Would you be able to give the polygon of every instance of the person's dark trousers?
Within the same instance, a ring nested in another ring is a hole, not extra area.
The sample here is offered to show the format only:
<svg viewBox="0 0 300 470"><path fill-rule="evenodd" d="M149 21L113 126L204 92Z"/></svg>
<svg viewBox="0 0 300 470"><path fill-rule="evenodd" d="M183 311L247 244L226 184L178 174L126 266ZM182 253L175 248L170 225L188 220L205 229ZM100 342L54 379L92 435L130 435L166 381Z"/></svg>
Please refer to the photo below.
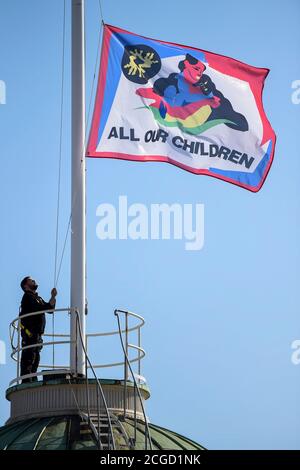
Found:
<svg viewBox="0 0 300 470"><path fill-rule="evenodd" d="M40 359L40 352L43 346L36 346L38 347L29 348L22 351L21 362L21 376L29 374L36 373L39 365ZM43 343L41 337L36 337L28 339L22 339L22 346L23 347L39 343ZM32 378L27 378L22 380L22 384L23 383L33 382L37 380L37 376Z"/></svg>

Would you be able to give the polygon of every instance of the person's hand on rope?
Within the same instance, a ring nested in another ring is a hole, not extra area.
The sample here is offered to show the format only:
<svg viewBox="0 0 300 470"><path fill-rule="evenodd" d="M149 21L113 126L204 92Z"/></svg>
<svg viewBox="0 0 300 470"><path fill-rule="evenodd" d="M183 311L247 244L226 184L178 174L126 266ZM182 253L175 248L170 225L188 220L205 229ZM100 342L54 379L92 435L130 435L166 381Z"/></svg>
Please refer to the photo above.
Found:
<svg viewBox="0 0 300 470"><path fill-rule="evenodd" d="M55 298L57 295L57 289L54 287L51 291L51 297Z"/></svg>
<svg viewBox="0 0 300 470"><path fill-rule="evenodd" d="M51 291L51 297L49 301L50 305L54 307L55 307L57 293L57 289L54 287Z"/></svg>

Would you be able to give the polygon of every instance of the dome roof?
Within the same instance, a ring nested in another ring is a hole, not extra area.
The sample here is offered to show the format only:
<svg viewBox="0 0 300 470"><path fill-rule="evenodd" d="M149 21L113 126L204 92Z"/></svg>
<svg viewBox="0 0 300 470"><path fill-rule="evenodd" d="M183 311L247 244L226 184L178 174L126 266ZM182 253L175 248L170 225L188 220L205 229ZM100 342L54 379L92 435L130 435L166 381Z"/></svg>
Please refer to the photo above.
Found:
<svg viewBox="0 0 300 470"><path fill-rule="evenodd" d="M15 450L98 450L97 442L91 429L87 423L83 423L79 415L70 415L68 416L63 416L36 418L28 419L9 424L0 428L0 449ZM153 450L201 450L205 448L193 441L174 432L150 423L149 425ZM133 442L135 434L134 419L132 418L120 419L115 417L120 426L125 432L120 433L118 426L114 427L114 437L117 450L124 450L129 449L129 442ZM140 450L145 448L145 427L143 421L139 420L137 422L136 439L134 447L135 450Z"/></svg>

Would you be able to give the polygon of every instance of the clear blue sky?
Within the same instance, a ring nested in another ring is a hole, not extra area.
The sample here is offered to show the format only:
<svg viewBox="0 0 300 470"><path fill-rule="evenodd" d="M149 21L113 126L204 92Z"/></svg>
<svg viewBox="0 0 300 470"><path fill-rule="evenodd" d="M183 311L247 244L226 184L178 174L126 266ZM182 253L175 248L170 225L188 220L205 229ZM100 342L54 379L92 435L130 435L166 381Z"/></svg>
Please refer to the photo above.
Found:
<svg viewBox="0 0 300 470"><path fill-rule="evenodd" d="M190 45L233 57L254 65L271 69L264 91L265 109L278 138L273 166L262 190L254 194L223 182L191 174L162 163L142 164L104 159L87 161L88 267L89 331L114 329L113 308L124 307L142 314L147 322L142 336L147 355L143 370L153 393L146 408L151 421L191 437L211 449L299 449L300 389L300 367L291 363L291 341L300 338L299 316L300 210L299 106L291 103L291 82L300 78L299 45L300 36L299 23L300 5L297 0L240 2L219 0L205 6L195 0L184 2L154 0L143 3L136 1L102 1L105 22L148 36ZM59 132L62 28L62 1L18 0L2 0L0 19L0 77L7 85L7 105L0 105L1 199L1 320L0 339L8 344L8 323L17 315L21 293L19 287L20 278L29 273L39 280L41 296L47 297L53 284ZM99 241L96 236L96 208L102 202L117 203L119 195L127 195L129 203L205 203L205 245L202 251L184 251L183 241ZM70 210L70 111L70 31L69 24L70 2L67 2L67 44L60 236L60 252ZM99 6L97 0L87 0L86 16L87 44L87 98L90 97L99 28ZM9 359L6 365L0 365L0 422L7 420L9 409L4 393L16 370ZM58 286L58 307L69 305L69 253L67 249ZM116 359L120 350L117 342L108 346L104 343L93 348L99 360Z"/></svg>

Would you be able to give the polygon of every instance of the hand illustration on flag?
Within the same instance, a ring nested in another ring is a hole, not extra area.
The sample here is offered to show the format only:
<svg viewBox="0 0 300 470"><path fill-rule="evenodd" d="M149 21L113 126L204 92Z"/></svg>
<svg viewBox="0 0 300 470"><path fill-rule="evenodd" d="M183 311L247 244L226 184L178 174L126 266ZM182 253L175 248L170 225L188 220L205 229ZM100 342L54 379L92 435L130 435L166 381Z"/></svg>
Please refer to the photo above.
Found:
<svg viewBox="0 0 300 470"><path fill-rule="evenodd" d="M87 150L87 156L125 159L137 161L164 161L196 174L212 176L256 192L262 187L273 160L276 136L263 110L262 91L268 69L254 67L231 58L194 48L143 37L105 24L97 93L90 135Z"/></svg>

